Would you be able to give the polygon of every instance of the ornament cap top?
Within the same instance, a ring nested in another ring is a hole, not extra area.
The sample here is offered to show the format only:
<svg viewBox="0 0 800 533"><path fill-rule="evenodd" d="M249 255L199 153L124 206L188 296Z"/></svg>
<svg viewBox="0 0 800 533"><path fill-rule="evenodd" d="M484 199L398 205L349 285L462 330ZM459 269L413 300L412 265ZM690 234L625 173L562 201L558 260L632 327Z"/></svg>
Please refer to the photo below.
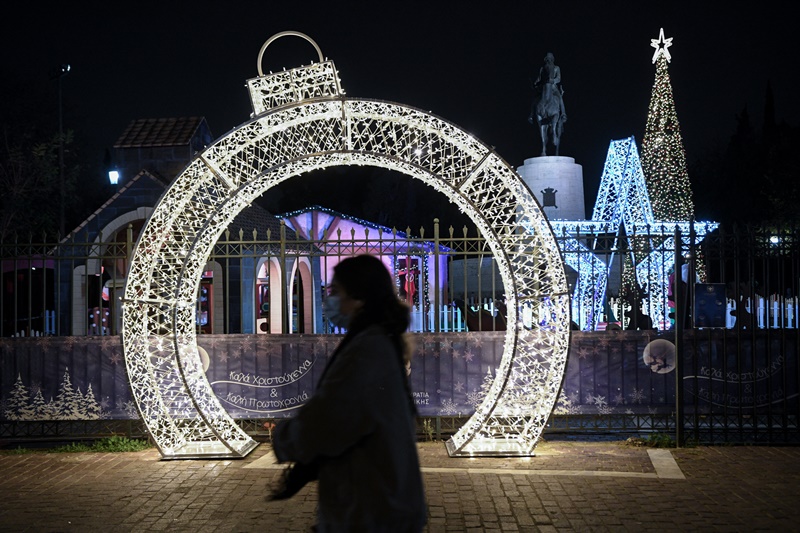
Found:
<svg viewBox="0 0 800 533"><path fill-rule="evenodd" d="M247 87L250 95L253 112L251 116L256 116L273 109L282 107L308 99L336 97L343 94L338 73L333 62L324 58L318 45L308 35L295 31L285 31L276 34L269 38L261 48L258 57L258 77L247 81ZM309 42L316 50L319 62L274 73L264 74L262 67L263 56L268 46L277 39L285 36L293 36L302 38Z"/></svg>
<svg viewBox="0 0 800 533"><path fill-rule="evenodd" d="M289 30L287 31L280 32L270 37L262 46L258 55L257 66L259 76L264 76L262 68L263 55L270 44L282 37L287 36L295 36L307 40L315 49L318 56L318 62L321 63L324 61L323 55L320 48L314 40L304 33Z"/></svg>

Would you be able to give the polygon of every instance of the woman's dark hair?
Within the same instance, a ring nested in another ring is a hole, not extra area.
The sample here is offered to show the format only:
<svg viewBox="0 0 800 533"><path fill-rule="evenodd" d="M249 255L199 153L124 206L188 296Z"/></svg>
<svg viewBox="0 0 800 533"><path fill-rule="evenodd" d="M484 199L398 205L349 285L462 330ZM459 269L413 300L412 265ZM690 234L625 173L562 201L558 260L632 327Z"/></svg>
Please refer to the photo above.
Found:
<svg viewBox="0 0 800 533"><path fill-rule="evenodd" d="M405 353L405 343L402 338L410 323L409 308L397 297L396 289L391 276L385 265L377 258L371 255L360 255L345 259L334 267L334 278L350 297L365 302L360 311L353 317L349 327L349 332L356 333L374 324L380 324L391 337L399 339L398 347L403 357Z"/></svg>

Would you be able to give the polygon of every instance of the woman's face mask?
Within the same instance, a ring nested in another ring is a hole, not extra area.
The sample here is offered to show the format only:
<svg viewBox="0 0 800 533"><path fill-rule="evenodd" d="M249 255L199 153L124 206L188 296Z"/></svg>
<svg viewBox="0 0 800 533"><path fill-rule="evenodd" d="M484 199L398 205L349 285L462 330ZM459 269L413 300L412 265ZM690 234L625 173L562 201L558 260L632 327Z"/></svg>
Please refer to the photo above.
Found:
<svg viewBox="0 0 800 533"><path fill-rule="evenodd" d="M328 320L335 326L341 328L347 328L351 318L348 314L343 313L341 309L341 300L339 295L330 295L324 300L323 309Z"/></svg>

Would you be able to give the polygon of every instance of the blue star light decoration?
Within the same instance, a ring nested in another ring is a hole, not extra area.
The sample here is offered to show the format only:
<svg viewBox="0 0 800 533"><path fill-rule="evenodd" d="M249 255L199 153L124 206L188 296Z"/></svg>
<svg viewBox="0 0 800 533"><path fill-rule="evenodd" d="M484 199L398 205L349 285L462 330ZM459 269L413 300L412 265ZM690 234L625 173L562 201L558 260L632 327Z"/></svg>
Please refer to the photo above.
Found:
<svg viewBox="0 0 800 533"><path fill-rule="evenodd" d="M672 44L673 38L671 37L665 39L663 27L660 30L658 39L651 39L651 45L655 50L651 63L655 63L660 55L664 56L667 62L671 62L671 56L668 49Z"/></svg>
<svg viewBox="0 0 800 533"><path fill-rule="evenodd" d="M594 330L603 314L610 271L619 250L642 249L643 245L649 252L645 260L634 261L636 280L639 285L647 288L647 296L644 300L644 312L650 316L655 327L666 330L670 322L666 314L669 286L669 273L674 266L675 234L678 229L683 246L690 246L691 232L689 221L655 221L634 137L610 142L596 203L590 220L571 221L553 220L550 224L557 236L565 263L578 273L572 296L572 317L581 330ZM714 222L694 222L695 246L719 224ZM597 246L601 237L605 238L609 246Z"/></svg>

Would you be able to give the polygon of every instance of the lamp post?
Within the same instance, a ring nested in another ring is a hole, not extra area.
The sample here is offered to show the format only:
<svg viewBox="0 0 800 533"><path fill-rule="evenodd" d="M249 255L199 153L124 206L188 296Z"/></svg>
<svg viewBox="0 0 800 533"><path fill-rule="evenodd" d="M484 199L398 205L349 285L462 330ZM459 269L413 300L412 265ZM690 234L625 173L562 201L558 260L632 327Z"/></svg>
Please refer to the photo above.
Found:
<svg viewBox="0 0 800 533"><path fill-rule="evenodd" d="M60 226L60 236L65 236L65 189L64 166L64 149L63 126L62 95L62 78L68 74L71 68L70 64L62 64L56 73L58 84L58 105L59 127L59 177L60 199L60 210L59 214Z"/></svg>

